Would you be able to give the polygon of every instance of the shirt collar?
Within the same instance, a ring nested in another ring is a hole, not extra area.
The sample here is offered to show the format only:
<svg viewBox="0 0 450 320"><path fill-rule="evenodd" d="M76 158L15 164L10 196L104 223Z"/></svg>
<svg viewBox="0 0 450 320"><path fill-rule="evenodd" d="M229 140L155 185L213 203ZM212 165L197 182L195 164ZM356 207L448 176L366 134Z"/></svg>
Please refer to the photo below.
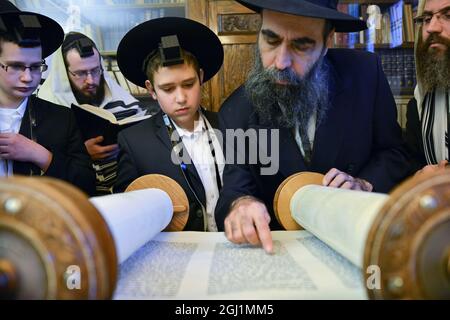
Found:
<svg viewBox="0 0 450 320"><path fill-rule="evenodd" d="M19 105L19 106L14 109L10 108L6 108L0 107L3 110L7 110L9 111L4 111L6 114L6 112L10 115L19 115L22 119L24 115L26 110L27 104L29 98L27 96Z"/></svg>
<svg viewBox="0 0 450 320"><path fill-rule="evenodd" d="M204 120L200 112L199 118L196 122L195 120L195 124L193 132L191 132L187 130L180 127L174 122L173 123L180 137L186 137L191 138L195 133L196 135L206 130Z"/></svg>
<svg viewBox="0 0 450 320"><path fill-rule="evenodd" d="M22 119L25 113L29 97L26 97L22 102L16 109L16 111L20 116Z"/></svg>

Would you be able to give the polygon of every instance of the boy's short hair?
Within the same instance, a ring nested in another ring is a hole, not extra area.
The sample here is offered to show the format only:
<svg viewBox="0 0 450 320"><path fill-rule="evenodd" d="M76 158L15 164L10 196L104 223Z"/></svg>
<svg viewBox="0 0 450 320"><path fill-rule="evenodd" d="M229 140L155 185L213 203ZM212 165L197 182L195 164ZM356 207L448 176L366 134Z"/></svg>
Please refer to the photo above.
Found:
<svg viewBox="0 0 450 320"><path fill-rule="evenodd" d="M159 69L159 68L163 67L163 60L159 50L155 50L147 56L144 63L144 67L147 78L153 86L154 84L154 75ZM184 61L184 64L188 65L193 67L197 74L200 80L200 67L198 61L194 55L188 51L181 48L181 57Z"/></svg>
<svg viewBox="0 0 450 320"><path fill-rule="evenodd" d="M18 39L14 36L7 32L0 32L0 55L2 54L3 44L3 43L8 42L13 43L21 47L26 48L34 48L39 47L41 46L41 42L31 41L24 44L23 43L21 44Z"/></svg>

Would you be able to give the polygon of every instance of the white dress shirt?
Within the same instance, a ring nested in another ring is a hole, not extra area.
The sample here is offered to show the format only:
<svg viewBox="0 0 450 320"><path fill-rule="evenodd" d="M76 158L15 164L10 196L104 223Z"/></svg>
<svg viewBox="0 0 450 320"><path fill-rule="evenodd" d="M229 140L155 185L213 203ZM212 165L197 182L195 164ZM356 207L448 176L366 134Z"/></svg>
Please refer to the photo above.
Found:
<svg viewBox="0 0 450 320"><path fill-rule="evenodd" d="M195 122L194 131L190 132L178 126L174 123L174 125L189 155L193 162L201 180L205 191L206 199L206 211L205 224L208 231L218 231L214 215L215 208L219 195L219 190L217 184L214 158L211 152L208 136L206 129L205 122L207 123L208 128L212 129L207 119L202 116L200 116L198 121ZM209 130L209 134L212 139L221 182L222 180L223 172L225 161L220 144L213 130Z"/></svg>
<svg viewBox="0 0 450 320"><path fill-rule="evenodd" d="M13 109L9 108L5 108L0 106L0 133L18 133L20 130L20 128L24 114L25 113L28 100L27 96L17 108ZM13 161L0 158L0 176L13 176Z"/></svg>

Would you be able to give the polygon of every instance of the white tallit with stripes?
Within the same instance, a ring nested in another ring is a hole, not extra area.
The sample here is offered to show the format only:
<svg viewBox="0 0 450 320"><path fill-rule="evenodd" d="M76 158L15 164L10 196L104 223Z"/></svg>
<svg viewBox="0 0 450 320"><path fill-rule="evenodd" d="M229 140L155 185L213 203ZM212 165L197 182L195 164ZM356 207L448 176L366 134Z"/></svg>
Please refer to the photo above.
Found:
<svg viewBox="0 0 450 320"><path fill-rule="evenodd" d="M422 85L421 77L417 73L417 85L414 92L414 95L417 102L418 113L422 127L422 135L425 157L428 164L436 164L443 160L449 160L448 141L448 134L449 108L449 92L441 88L437 88L431 92L425 92ZM425 4L425 0L419 0L417 16L423 13ZM422 31L422 27L416 28L415 41L415 50L417 50L419 35Z"/></svg>
<svg viewBox="0 0 450 320"><path fill-rule="evenodd" d="M448 116L450 100L449 99L449 93L442 89L438 89L427 93L424 97L422 105L417 105L421 116L422 134L425 157L428 164L436 164L443 160L449 160L448 141Z"/></svg>

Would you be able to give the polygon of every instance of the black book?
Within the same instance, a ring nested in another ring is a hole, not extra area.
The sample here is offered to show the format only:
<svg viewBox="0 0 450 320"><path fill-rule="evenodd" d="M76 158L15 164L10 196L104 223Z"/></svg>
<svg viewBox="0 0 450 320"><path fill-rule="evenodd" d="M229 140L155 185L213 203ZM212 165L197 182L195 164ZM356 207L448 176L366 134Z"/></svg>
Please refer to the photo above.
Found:
<svg viewBox="0 0 450 320"><path fill-rule="evenodd" d="M84 141L100 136L105 137L101 145L109 145L117 143L117 136L120 130L122 130L143 120L151 117L151 115L138 115L130 116L120 120L117 120L113 113L112 113L107 110L94 106L86 104L78 105L72 104L71 108L74 114L78 126Z"/></svg>

